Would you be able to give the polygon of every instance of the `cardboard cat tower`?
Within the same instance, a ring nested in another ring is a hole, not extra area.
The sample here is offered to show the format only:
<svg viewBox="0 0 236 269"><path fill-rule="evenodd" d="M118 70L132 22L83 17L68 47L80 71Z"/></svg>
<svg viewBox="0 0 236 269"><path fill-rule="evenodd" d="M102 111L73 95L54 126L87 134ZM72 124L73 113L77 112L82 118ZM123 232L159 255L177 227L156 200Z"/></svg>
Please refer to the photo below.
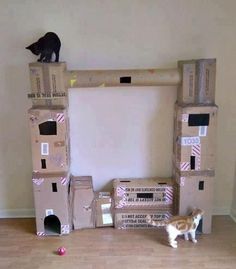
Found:
<svg viewBox="0 0 236 269"><path fill-rule="evenodd" d="M190 208L185 208L183 203L188 203L189 189L194 188L197 180L203 181L206 180L205 174L214 172L214 157L215 121L209 125L209 118L213 112L216 119L215 92L216 59L198 59L200 60L178 61L178 68L166 69L124 70L78 70L68 71L65 62L53 63L29 63L31 86L31 92L27 95L32 101L32 109L29 110L29 120L31 127L32 148L34 172L33 179L37 178L37 173L68 173L69 169L69 127L65 125L62 133L64 138L52 139L47 134L41 139L40 135L33 125L33 121L32 117L42 125L44 122L53 121L57 123L59 129L60 122L57 122L57 117L60 113L67 119L68 95L68 88L100 87L165 86L177 86L177 97L175 123L173 154L173 175L177 185L178 192L176 201L177 207L182 214L189 214ZM206 216L203 220L202 227L202 232L209 233L211 229L212 201L212 196L209 197L209 192L213 189L212 182L213 177L211 176L210 183L204 184L208 187L206 191L201 186L201 195L199 199L191 200L192 197L198 197L196 192L189 199L189 206L201 207L206 212ZM53 170L45 170L45 166L44 159L48 163L53 159L50 155L42 159L43 144L52 144L55 150L59 150L65 161L58 170L52 165ZM40 199L40 213L38 216L36 207L36 220L39 234L45 234L45 219L51 214L47 204L38 194L35 197L35 205ZM198 133L192 133L182 134L186 129L184 123L189 122L190 113L201 119L203 113L208 120L200 120L194 128L188 126L187 130L193 130ZM64 223L59 230L66 229L66 234L71 230L69 209L66 201L63 206L68 209L67 217L63 217L66 221L60 220L60 216L57 216L57 222ZM180 143L186 139L198 141L187 146ZM189 183L185 185L188 191L184 191L184 183L180 183L182 177ZM47 118L39 119L41 115L51 113L50 111L55 111ZM59 183L52 179L49 185L53 194L53 183ZM201 148L201 154L191 153L198 150ZM205 166L197 165L196 159L204 165ZM188 171L180 169L186 165ZM208 205L204 206L204 198ZM203 160L209 160L209 165ZM187 163L186 158L190 164L183 164ZM53 124L49 124L54 129ZM210 138L206 137L210 133ZM39 178L44 178L41 174ZM53 213L55 210L51 207ZM66 191L62 191L63 195Z"/></svg>

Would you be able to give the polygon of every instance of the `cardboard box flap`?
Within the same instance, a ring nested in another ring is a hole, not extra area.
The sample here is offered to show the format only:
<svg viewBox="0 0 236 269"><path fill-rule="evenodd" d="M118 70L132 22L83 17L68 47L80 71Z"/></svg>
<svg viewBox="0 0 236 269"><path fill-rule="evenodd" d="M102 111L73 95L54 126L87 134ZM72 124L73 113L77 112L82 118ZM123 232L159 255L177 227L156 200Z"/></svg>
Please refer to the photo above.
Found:
<svg viewBox="0 0 236 269"><path fill-rule="evenodd" d="M32 178L40 178L49 179L53 178L68 177L69 179L69 172L48 173L37 173L33 172L32 174Z"/></svg>
<svg viewBox="0 0 236 269"><path fill-rule="evenodd" d="M46 108L30 108L28 111L29 116L31 124L41 124L45 122L51 121L55 121L57 123L62 124L60 123L65 123L65 119L68 117L67 112L67 110L62 108L56 107L50 107L50 109Z"/></svg>
<svg viewBox="0 0 236 269"><path fill-rule="evenodd" d="M71 176L71 182L72 186L74 189L81 188L89 188L93 189L93 187L92 176Z"/></svg>
<svg viewBox="0 0 236 269"><path fill-rule="evenodd" d="M173 182L171 178L125 178L121 179L113 179L113 187L115 188L120 187L129 188L136 187L134 188L143 187L141 188L150 187L160 187L169 185L173 185Z"/></svg>

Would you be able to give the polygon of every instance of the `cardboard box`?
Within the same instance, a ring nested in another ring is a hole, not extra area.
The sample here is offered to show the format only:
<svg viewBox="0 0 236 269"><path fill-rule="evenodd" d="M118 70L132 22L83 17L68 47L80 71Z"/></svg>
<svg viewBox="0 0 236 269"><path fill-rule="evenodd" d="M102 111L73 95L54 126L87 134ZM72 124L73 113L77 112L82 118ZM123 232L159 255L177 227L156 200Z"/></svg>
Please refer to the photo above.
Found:
<svg viewBox="0 0 236 269"><path fill-rule="evenodd" d="M49 109L45 108L35 109L31 108L28 112L30 130L31 132L31 138L33 166L33 171L36 172L47 173L68 171L69 167L69 134L68 115L66 109L54 107L53 109Z"/></svg>
<svg viewBox="0 0 236 269"><path fill-rule="evenodd" d="M113 212L112 207L113 205L111 196L110 192L97 192L95 193L96 219L96 227L102 227L113 226Z"/></svg>
<svg viewBox="0 0 236 269"><path fill-rule="evenodd" d="M215 104L215 91L216 69L216 59L200 59L201 60L178 61L178 67L182 73L182 82L178 89L177 99L179 104Z"/></svg>
<svg viewBox="0 0 236 269"><path fill-rule="evenodd" d="M189 215L194 208L199 208L205 211L202 222L200 225L200 231L204 233L211 233L212 219L213 196L214 182L214 176L183 176L177 173L175 179L177 183L177 210L180 215Z"/></svg>
<svg viewBox="0 0 236 269"><path fill-rule="evenodd" d="M115 208L136 208L143 207L141 208L160 207L172 207L173 201L174 192L173 185L173 181L169 178L126 178L122 179L113 179L114 200Z"/></svg>
<svg viewBox="0 0 236 269"><path fill-rule="evenodd" d="M215 161L216 139L217 108L217 106L183 106L175 105L174 132L173 150L174 156L174 164L178 170L183 171L190 171L213 170L215 169Z"/></svg>
<svg viewBox="0 0 236 269"><path fill-rule="evenodd" d="M194 104L196 101L196 92L195 88L196 72L196 63L193 59L192 61L179 61L178 63L178 67L181 71L182 75L182 81L181 85L178 86L177 93L177 99L178 103L183 104Z"/></svg>
<svg viewBox="0 0 236 269"><path fill-rule="evenodd" d="M152 219L153 220L157 221L162 220L167 220L173 216L172 209L160 209L155 208L153 209L115 209L114 220L115 228L120 229L156 229L157 227L150 225L152 224L147 223L146 219L147 215L150 215Z"/></svg>
<svg viewBox="0 0 236 269"><path fill-rule="evenodd" d="M174 120L175 122L175 136L198 136L208 138L209 140L215 137L217 120L217 115L218 107L215 105L210 106L196 105L180 105L176 103L175 106Z"/></svg>
<svg viewBox="0 0 236 269"><path fill-rule="evenodd" d="M30 63L29 66L31 86L31 94L28 95L29 98L32 99L33 106L49 106L60 105L66 107L68 106L67 89L65 85L65 81L66 63L64 62L56 63L46 63L37 62L33 63Z"/></svg>
<svg viewBox="0 0 236 269"><path fill-rule="evenodd" d="M37 236L52 235L65 235L70 233L72 227L70 211L69 210L69 197L68 199L69 183L70 179L68 173L47 174L33 173L32 178L34 194L36 220Z"/></svg>
<svg viewBox="0 0 236 269"><path fill-rule="evenodd" d="M74 229L91 228L95 228L95 215L94 194L92 182L92 177L88 176L77 176L79 177L72 176L71 179L71 190L70 195L72 195L71 200L73 219L73 225Z"/></svg>
<svg viewBox="0 0 236 269"><path fill-rule="evenodd" d="M184 146L178 142L176 146L176 154L175 165L178 170L183 171L197 171L210 170L214 170L215 168L215 154L210 150L212 149L208 144L203 142L201 143L199 139L197 143L197 144L188 145L184 145ZM179 138L183 139L183 136ZM191 140L188 137L189 141Z"/></svg>

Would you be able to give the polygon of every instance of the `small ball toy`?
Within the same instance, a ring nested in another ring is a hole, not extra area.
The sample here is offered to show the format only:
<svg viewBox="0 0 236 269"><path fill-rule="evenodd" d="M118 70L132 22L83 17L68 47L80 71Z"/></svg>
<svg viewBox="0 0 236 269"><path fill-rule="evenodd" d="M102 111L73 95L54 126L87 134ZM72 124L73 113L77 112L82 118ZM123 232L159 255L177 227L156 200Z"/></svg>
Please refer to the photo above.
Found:
<svg viewBox="0 0 236 269"><path fill-rule="evenodd" d="M59 247L57 250L58 255L62 256L65 255L66 251L65 247Z"/></svg>

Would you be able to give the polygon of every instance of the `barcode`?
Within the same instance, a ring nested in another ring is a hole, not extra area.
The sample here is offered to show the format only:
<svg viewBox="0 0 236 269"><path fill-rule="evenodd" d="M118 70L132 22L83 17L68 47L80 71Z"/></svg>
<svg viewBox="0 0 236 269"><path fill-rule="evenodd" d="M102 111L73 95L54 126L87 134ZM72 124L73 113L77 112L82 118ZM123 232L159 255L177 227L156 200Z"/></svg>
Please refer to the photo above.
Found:
<svg viewBox="0 0 236 269"><path fill-rule="evenodd" d="M164 197L162 198L134 198L122 199L123 201L130 202L159 202L166 201L166 198Z"/></svg>
<svg viewBox="0 0 236 269"><path fill-rule="evenodd" d="M49 155L49 143L41 143L41 155Z"/></svg>

